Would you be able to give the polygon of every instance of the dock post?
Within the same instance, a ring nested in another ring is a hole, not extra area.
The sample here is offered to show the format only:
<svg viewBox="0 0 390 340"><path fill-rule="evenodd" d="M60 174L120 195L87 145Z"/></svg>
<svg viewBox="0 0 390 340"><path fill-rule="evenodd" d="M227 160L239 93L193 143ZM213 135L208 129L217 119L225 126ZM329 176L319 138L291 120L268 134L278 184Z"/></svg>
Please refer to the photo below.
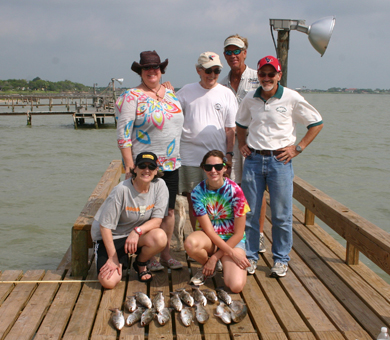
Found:
<svg viewBox="0 0 390 340"><path fill-rule="evenodd" d="M49 110L51 113L52 109L52 99L50 96L49 101Z"/></svg>
<svg viewBox="0 0 390 340"><path fill-rule="evenodd" d="M75 115L77 114L75 113L72 115L74 123L74 128L77 129L77 121Z"/></svg>
<svg viewBox="0 0 390 340"><path fill-rule="evenodd" d="M31 111L33 111L33 99L31 96L30 101ZM38 109L38 106L37 107Z"/></svg>
<svg viewBox="0 0 390 340"><path fill-rule="evenodd" d="M95 128L98 129L98 125L97 121L96 114L92 114L94 121Z"/></svg>
<svg viewBox="0 0 390 340"><path fill-rule="evenodd" d="M13 96L12 99L12 112L15 112L14 101Z"/></svg>
<svg viewBox="0 0 390 340"><path fill-rule="evenodd" d="M30 111L27 111L27 125L31 126L31 125L32 121L31 123L32 117Z"/></svg>

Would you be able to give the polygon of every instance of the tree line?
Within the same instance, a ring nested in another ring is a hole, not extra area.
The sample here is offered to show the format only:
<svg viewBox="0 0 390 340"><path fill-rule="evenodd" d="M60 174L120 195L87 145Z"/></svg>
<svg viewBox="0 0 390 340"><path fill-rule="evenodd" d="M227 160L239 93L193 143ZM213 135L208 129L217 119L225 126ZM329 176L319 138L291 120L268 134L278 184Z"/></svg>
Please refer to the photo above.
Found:
<svg viewBox="0 0 390 340"><path fill-rule="evenodd" d="M37 77L30 81L22 79L16 79L0 80L0 92L15 92L34 91L57 92L88 92L92 90L92 87L86 86L85 85L67 80L55 82L44 80L38 77Z"/></svg>

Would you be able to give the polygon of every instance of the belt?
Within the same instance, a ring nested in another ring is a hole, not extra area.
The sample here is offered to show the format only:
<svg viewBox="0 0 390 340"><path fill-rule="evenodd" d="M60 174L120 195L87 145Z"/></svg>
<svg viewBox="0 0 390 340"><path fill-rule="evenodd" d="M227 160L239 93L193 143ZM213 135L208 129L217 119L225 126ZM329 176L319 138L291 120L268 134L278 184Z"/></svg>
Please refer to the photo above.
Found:
<svg viewBox="0 0 390 340"><path fill-rule="evenodd" d="M249 147L249 150L254 153L262 155L269 156L275 155L275 156L279 155L285 151L281 151L265 150L256 150L252 148Z"/></svg>

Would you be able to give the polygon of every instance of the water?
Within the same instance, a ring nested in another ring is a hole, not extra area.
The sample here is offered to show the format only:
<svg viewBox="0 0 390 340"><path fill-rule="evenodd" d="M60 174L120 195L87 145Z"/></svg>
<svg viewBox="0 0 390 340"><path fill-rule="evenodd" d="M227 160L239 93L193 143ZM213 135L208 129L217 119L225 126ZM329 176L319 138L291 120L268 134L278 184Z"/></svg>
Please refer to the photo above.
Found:
<svg viewBox="0 0 390 340"><path fill-rule="evenodd" d="M26 116L8 117L0 116L0 270L13 269L55 269L70 245L71 227L111 160L121 158L117 148L115 128L110 119L104 128L95 130L91 124L88 128L74 130L72 116L32 116L32 127L26 126ZM390 106L390 96L384 95L326 94L305 94L305 98L323 114L324 128L312 144L293 161L296 175L308 182L376 225L390 233L390 209L388 205L390 201L389 178L390 159L386 156L390 141L390 118L388 110ZM368 265L390 282L389 276L383 273L373 265ZM341 238L331 230L326 230L342 243ZM299 134L300 139L306 130L302 127ZM360 256L365 263L369 262Z"/></svg>

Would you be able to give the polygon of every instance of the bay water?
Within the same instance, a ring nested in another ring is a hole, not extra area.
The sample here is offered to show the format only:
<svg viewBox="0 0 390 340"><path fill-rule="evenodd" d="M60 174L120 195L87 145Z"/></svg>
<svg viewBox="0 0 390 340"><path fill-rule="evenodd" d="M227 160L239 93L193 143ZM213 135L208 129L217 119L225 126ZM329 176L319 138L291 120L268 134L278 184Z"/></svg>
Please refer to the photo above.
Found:
<svg viewBox="0 0 390 340"><path fill-rule="evenodd" d="M116 133L112 118L106 120L106 124L96 130L91 123L75 131L71 115L57 116L32 116L32 126L26 126L26 116L0 116L0 270L15 269L55 269L71 243L71 227L112 159L121 159L116 143ZM305 98L321 112L325 127L311 145L300 155L293 160L295 174L384 230L390 233L390 186L389 182L390 162L387 152L390 142L390 95L304 93ZM390 283L390 277L362 256L361 260ZM330 229L325 227L328 232L344 245L343 239ZM300 126L298 139L302 138L306 129Z"/></svg>

